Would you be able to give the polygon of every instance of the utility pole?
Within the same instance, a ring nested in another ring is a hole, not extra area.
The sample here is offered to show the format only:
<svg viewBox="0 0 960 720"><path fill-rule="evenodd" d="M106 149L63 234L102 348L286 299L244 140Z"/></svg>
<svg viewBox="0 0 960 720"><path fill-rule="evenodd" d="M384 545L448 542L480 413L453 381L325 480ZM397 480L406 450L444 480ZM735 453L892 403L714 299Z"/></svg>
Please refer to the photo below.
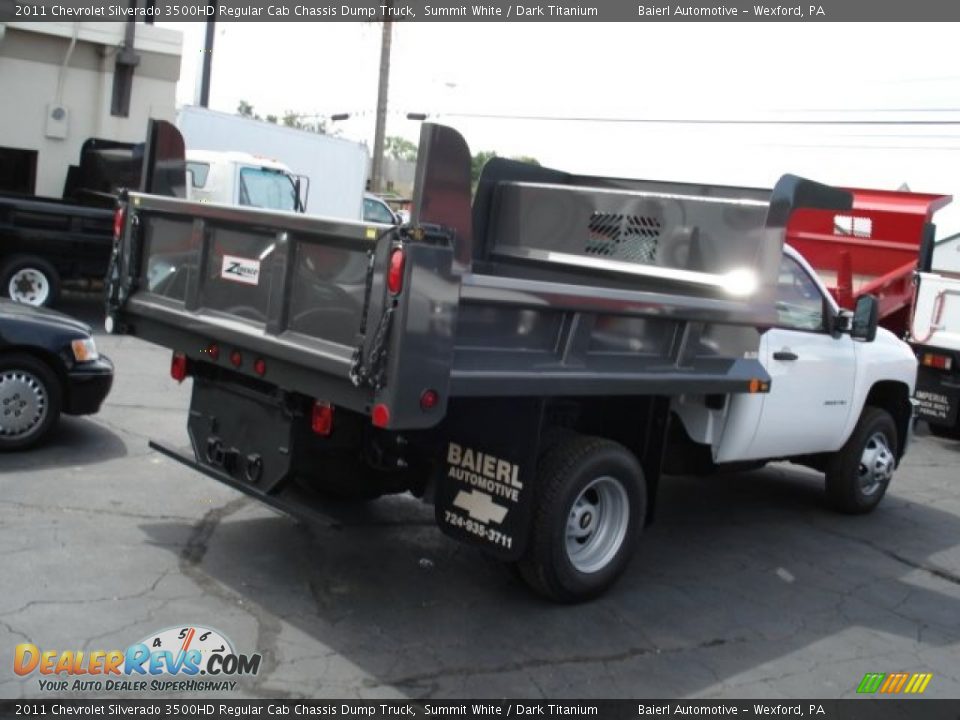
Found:
<svg viewBox="0 0 960 720"><path fill-rule="evenodd" d="M205 39L202 59L201 82L198 95L199 105L205 108L209 106L209 99L211 78L212 62L212 54L214 45L215 31L215 21L216 15L215 12L209 16L206 22ZM214 0L208 0L208 8L212 7L216 8Z"/></svg>
<svg viewBox="0 0 960 720"><path fill-rule="evenodd" d="M382 38L375 131L370 186L371 192L379 192L382 188L383 156L384 152L390 61L392 33L392 22L384 20L382 27Z"/></svg>

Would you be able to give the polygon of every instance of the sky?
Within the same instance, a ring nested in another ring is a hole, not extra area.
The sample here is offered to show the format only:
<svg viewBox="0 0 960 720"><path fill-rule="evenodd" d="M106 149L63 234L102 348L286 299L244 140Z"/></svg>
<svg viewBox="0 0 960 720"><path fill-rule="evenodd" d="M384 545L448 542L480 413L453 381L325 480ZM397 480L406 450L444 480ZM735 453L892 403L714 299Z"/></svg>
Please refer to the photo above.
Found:
<svg viewBox="0 0 960 720"><path fill-rule="evenodd" d="M420 123L405 119L408 112L424 113L463 132L472 150L492 150L501 155L530 155L547 165L582 173L767 186L787 171L846 186L898 188L903 183L916 190L960 194L960 66L955 59L955 24L673 23L402 23L394 25L387 133L416 140ZM257 113L351 113L351 119L332 125L343 137L372 144L382 26L372 23L233 23L217 24L210 107L232 113L241 99L253 104ZM184 59L177 101L193 102L203 38L203 24L172 23L184 33Z"/></svg>

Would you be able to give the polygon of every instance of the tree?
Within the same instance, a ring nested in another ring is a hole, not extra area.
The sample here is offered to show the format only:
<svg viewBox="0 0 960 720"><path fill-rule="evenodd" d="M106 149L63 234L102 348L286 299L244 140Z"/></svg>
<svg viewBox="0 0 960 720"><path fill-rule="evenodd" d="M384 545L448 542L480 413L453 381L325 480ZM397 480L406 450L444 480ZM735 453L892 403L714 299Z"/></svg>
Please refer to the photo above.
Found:
<svg viewBox="0 0 960 720"><path fill-rule="evenodd" d="M416 161L418 148L416 144L402 137L396 136L389 136L385 138L385 154L398 160L412 162Z"/></svg>
<svg viewBox="0 0 960 720"><path fill-rule="evenodd" d="M306 120L306 115L290 110L286 110L283 115L281 123L285 126L317 133L322 134L327 134L326 120L321 118L311 121Z"/></svg>
<svg viewBox="0 0 960 720"><path fill-rule="evenodd" d="M496 151L480 151L472 157L471 166L471 185L475 188L483 168L487 162L497 156Z"/></svg>
<svg viewBox="0 0 960 720"><path fill-rule="evenodd" d="M495 151L480 151L471 158L471 188L475 191L482 171L487 162L498 156ZM515 156L510 159L529 164L540 166L539 160L531 156L519 155L521 156Z"/></svg>
<svg viewBox="0 0 960 720"><path fill-rule="evenodd" d="M255 112L252 104L244 100L240 100L237 107L237 115L257 120L262 120L274 124L282 124L287 127L291 127L321 134L326 134L327 130L325 119L318 119L310 122L304 119L309 116L290 110L285 111L282 118L274 114L268 114L263 118Z"/></svg>

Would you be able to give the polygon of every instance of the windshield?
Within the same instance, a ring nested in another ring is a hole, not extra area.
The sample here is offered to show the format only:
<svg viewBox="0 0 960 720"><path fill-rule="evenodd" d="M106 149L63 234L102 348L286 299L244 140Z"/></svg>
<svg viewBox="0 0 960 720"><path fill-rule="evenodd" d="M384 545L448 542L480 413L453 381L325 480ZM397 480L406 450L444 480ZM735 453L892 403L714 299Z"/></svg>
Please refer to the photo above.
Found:
<svg viewBox="0 0 960 720"><path fill-rule="evenodd" d="M265 168L253 168L247 167L240 170L239 196L239 204L261 208L294 212L297 208L297 198L294 184L290 177L282 171Z"/></svg>
<svg viewBox="0 0 960 720"><path fill-rule="evenodd" d="M364 221L388 224L395 224L395 218L387 205L380 200L368 197L364 199L364 208L363 217Z"/></svg>

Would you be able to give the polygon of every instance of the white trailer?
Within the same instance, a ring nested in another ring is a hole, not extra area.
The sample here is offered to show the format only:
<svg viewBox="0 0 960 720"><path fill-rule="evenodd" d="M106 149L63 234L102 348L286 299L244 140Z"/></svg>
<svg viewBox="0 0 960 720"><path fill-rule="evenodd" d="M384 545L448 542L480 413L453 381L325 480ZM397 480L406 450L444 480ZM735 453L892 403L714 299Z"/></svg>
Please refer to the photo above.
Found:
<svg viewBox="0 0 960 720"><path fill-rule="evenodd" d="M177 124L185 140L188 153L198 150L245 152L287 165L294 174L308 178L306 213L311 215L358 220L362 218L363 197L367 177L368 155L366 147L360 143L194 106L184 106L179 110Z"/></svg>

